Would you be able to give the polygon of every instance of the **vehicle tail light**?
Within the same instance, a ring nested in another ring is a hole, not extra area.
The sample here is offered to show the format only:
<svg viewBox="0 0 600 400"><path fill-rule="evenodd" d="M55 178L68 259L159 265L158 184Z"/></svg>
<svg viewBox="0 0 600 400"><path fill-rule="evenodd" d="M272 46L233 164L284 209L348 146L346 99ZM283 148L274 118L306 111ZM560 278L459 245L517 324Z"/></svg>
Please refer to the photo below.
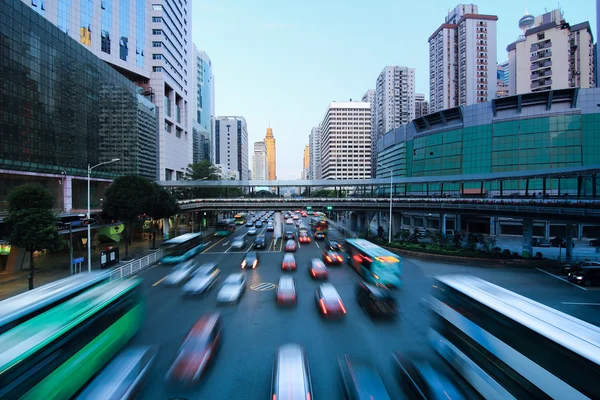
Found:
<svg viewBox="0 0 600 400"><path fill-rule="evenodd" d="M316 276L316 274L314 270L311 270L311 274L314 276Z"/></svg>
<svg viewBox="0 0 600 400"><path fill-rule="evenodd" d="M257 260L256 259L253 263L253 268L256 268L257 264Z"/></svg>
<svg viewBox="0 0 600 400"><path fill-rule="evenodd" d="M285 263L282 263L282 269L285 269Z"/></svg>
<svg viewBox="0 0 600 400"><path fill-rule="evenodd" d="M326 257L327 261L331 262L332 261L330 257L328 256Z"/></svg>
<svg viewBox="0 0 600 400"><path fill-rule="evenodd" d="M340 256L337 257L338 261L342 262L340 261L342 261L342 257Z"/></svg>
<svg viewBox="0 0 600 400"><path fill-rule="evenodd" d="M243 269L246 265L246 263L245 259L242 263L242 267Z"/></svg>
<svg viewBox="0 0 600 400"><path fill-rule="evenodd" d="M339 299L338 298L338 302L340 306L343 313L345 314L346 312L346 310L341 300Z"/></svg>
<svg viewBox="0 0 600 400"><path fill-rule="evenodd" d="M320 299L320 303L321 309L323 313L323 314L327 314L327 310L323 299Z"/></svg>

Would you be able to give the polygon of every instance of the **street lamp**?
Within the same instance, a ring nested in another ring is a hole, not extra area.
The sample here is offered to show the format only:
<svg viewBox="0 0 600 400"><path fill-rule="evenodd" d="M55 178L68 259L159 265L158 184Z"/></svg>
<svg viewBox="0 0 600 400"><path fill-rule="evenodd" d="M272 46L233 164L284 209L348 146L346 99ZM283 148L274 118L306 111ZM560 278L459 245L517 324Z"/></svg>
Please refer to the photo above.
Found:
<svg viewBox="0 0 600 400"><path fill-rule="evenodd" d="M392 200L393 184L393 170L378 163L378 166L382 167L390 172L390 189L389 210L389 217L388 238L388 242L391 243L392 239L392 204L393 198Z"/></svg>
<svg viewBox="0 0 600 400"><path fill-rule="evenodd" d="M121 160L118 158L114 158L114 159L91 166L88 163L87 186L87 217L88 221L87 230L88 263L88 272L91 273L91 235L90 212L90 187L91 171L95 168L107 164L116 162Z"/></svg>

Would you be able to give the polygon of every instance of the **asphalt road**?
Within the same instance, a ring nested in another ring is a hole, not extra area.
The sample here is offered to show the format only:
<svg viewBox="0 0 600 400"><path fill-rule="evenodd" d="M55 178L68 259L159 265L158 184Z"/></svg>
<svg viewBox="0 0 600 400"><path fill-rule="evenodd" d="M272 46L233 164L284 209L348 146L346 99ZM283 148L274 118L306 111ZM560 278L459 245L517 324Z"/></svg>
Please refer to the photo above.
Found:
<svg viewBox="0 0 600 400"><path fill-rule="evenodd" d="M547 273L535 270L482 268L404 260L403 287L394 292L401 310L399 318L392 322L370 320L358 306L354 298L354 289L360 277L346 265L329 268L329 280L338 290L347 309L347 316L341 321L323 320L315 307L314 293L319 283L311 280L307 271L307 263L312 258L320 256L324 243L312 241L309 245L302 244L296 254L297 272L282 272L280 266L284 253L279 245L274 245L271 233L263 232L267 240L267 249L260 251L259 268L248 272L248 287L239 304L225 307L216 305L217 284L206 297L195 299L183 299L179 288L168 287L160 284L171 268L164 266L155 266L141 273L147 292L147 316L142 331L133 339L133 343L159 346L159 355L148 382L141 395L142 399L265 399L269 397L274 352L278 345L293 342L305 346L310 365L314 392L317 399L337 399L341 397L336 359L345 354L370 360L378 369L393 398L405 398L393 374L391 355L394 350L431 353L426 338L428 318L420 306L420 300L428 292L432 275L444 273L470 273L600 326L600 307L588 304L600 304L600 290L583 290ZM185 335L202 313L220 311L224 324L223 342L215 362L196 388L167 387L164 378ZM230 272L239 272L244 253L254 240L251 236L244 251L230 249L230 241L235 235L244 234L248 228L238 227L235 234L223 239L213 239L204 252L196 257L201 262L217 262L224 279ZM249 288L256 283L276 283L282 274L292 274L296 279L298 302L297 308L281 309L275 305L275 290L257 291Z"/></svg>

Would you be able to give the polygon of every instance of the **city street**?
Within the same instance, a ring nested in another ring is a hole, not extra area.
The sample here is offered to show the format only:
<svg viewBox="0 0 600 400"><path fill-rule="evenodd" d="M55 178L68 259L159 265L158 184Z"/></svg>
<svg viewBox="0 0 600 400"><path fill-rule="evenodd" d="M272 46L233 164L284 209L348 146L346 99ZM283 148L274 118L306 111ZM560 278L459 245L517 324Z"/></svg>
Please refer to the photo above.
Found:
<svg viewBox="0 0 600 400"><path fill-rule="evenodd" d="M376 365L393 398L404 398L393 374L391 353L396 350L411 352L430 352L426 339L428 317L420 306L420 300L428 292L432 275L447 273L470 273L600 326L600 289L584 290L539 270L474 267L404 260L403 287L394 292L402 313L395 322L371 321L359 307L354 298L354 289L360 277L346 265L329 267L329 280L338 289L347 309L347 316L341 321L323 320L315 307L314 294L319 283L311 280L307 271L307 260L320 256L324 243L315 241L299 247L296 256L298 267L296 272L282 272L280 267L283 256L280 245L274 245L271 233L264 232L268 249L261 251L258 269L249 271L247 289L239 304L225 307L216 305L216 294L221 284L216 285L207 296L195 299L183 299L180 288L163 286L162 281L171 268L164 266L155 266L141 273L147 292L147 317L142 330L134 339L133 344L158 345L159 354L141 398L158 399L178 398L243 399L268 398L270 389L274 352L278 345L291 342L300 343L305 347L310 364L314 394L317 399L334 399L341 398L336 358L346 354L370 360ZM224 324L223 342L215 361L196 388L167 387L164 378L185 335L203 312L221 311ZM232 251L230 243L234 236L245 234L247 228L240 227L229 237L213 239L203 253L196 257L200 263L217 262L221 271L221 282L229 273L239 272L244 253L250 246L255 237L249 236L245 251ZM285 309L276 307L274 286L282 274L292 274L296 279L298 302L297 308ZM267 282L273 285L256 285Z"/></svg>

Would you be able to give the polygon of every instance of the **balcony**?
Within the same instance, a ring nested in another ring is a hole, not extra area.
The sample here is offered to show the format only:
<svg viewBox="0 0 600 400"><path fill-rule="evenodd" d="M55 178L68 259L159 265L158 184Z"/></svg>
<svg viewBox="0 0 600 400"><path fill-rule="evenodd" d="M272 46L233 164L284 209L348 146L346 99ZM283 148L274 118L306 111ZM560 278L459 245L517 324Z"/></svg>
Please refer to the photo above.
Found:
<svg viewBox="0 0 600 400"><path fill-rule="evenodd" d="M543 68L550 67L552 66L552 62L551 60L547 60L545 61L532 63L531 67L530 65L530 70L532 71Z"/></svg>

